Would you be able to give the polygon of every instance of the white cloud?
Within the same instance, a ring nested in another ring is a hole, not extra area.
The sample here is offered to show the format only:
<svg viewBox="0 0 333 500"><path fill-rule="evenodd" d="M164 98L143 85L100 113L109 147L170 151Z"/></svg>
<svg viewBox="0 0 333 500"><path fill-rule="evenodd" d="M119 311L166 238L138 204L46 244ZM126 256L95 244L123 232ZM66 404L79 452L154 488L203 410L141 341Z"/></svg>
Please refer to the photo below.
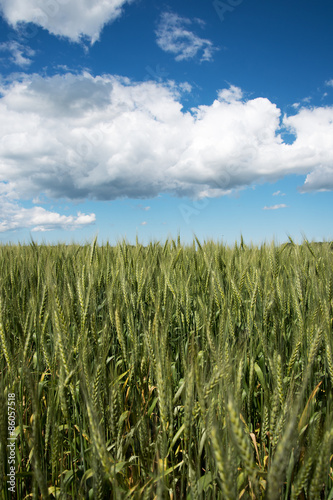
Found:
<svg viewBox="0 0 333 500"><path fill-rule="evenodd" d="M88 199L109 200L125 197L136 199L152 198L161 193L197 198L222 196L234 189L241 189L257 182L274 182L292 173L307 176L302 191L333 189L333 107L301 108L294 116L285 116L282 121L283 126L292 131L296 138L292 144L285 144L279 134L281 127L281 112L274 103L265 98L243 99L241 90L236 87L219 91L217 99L210 105L202 105L188 113L182 109L180 89L174 83L163 84L151 81L137 83L124 78L107 75L94 77L86 73L81 75L68 74L46 78L36 75L29 75L0 87L0 183L5 182L3 192L11 192L16 200L39 198L78 200ZM34 222L34 227L46 224Z"/></svg>
<svg viewBox="0 0 333 500"><path fill-rule="evenodd" d="M270 206L266 206L262 209L265 210L276 210L278 209L285 208L288 206L285 204L275 204L277 205Z"/></svg>
<svg viewBox="0 0 333 500"><path fill-rule="evenodd" d="M323 107L319 108L302 108L296 115L284 118L284 124L298 136L292 146L292 149L304 157L303 161L304 171L307 175L306 180L301 190L302 192L309 191L333 190L333 156L332 152L333 122L333 107ZM305 171L308 166L308 172Z"/></svg>
<svg viewBox="0 0 333 500"><path fill-rule="evenodd" d="M149 206L145 206L141 204L139 204L135 206L137 207L137 208L144 211L149 211L151 207Z"/></svg>
<svg viewBox="0 0 333 500"><path fill-rule="evenodd" d="M329 86L333 87L333 79L330 80L325 82L327 86Z"/></svg>
<svg viewBox="0 0 333 500"><path fill-rule="evenodd" d="M178 61L191 59L197 56L198 53L201 53L201 61L211 61L214 53L217 49L210 40L201 38L192 31L187 28L196 23L202 27L203 21L196 19L192 21L187 18L181 17L176 14L168 12L164 12L161 17L156 33L157 39L157 43L162 50L175 54L175 60Z"/></svg>
<svg viewBox="0 0 333 500"><path fill-rule="evenodd" d="M279 190L275 192L274 191L273 196L285 196L285 193L283 193Z"/></svg>
<svg viewBox="0 0 333 500"><path fill-rule="evenodd" d="M82 36L87 36L93 44L99 37L101 31L106 23L111 22L121 15L123 6L133 0L19 0L0 0L0 10L8 23L15 27L22 23L34 23L49 31L52 34L66 37L76 42L78 42Z"/></svg>
<svg viewBox="0 0 333 500"><path fill-rule="evenodd" d="M304 98L303 97L302 102L309 104L311 102L312 98L313 97L309 96Z"/></svg>
<svg viewBox="0 0 333 500"><path fill-rule="evenodd" d="M16 230L24 228L29 228L33 231L47 231L57 229L73 230L84 227L91 224L95 221L95 214L86 215L78 212L77 216L67 216L51 211L49 211L39 206L33 207L28 209L21 206L4 193L6 187L2 184L0 192L0 233L11 230Z"/></svg>
<svg viewBox="0 0 333 500"><path fill-rule="evenodd" d="M229 85L231 86L227 89L221 89L218 93L218 100L221 102L232 103L236 103L236 102L241 100L243 96L241 89L233 85Z"/></svg>
<svg viewBox="0 0 333 500"><path fill-rule="evenodd" d="M13 41L4 42L0 44L0 52L9 52L11 56L10 59L11 62L23 68L29 67L32 62L31 56L32 58L35 54L35 51L29 47L20 43L16 41L12 40Z"/></svg>
<svg viewBox="0 0 333 500"><path fill-rule="evenodd" d="M140 225L145 226L143 225L147 225L147 223L145 220L143 223L142 221Z"/></svg>
<svg viewBox="0 0 333 500"><path fill-rule="evenodd" d="M333 191L333 181L332 166L317 166L312 172L307 175L304 185L301 187L300 191L304 193L305 192L318 191Z"/></svg>

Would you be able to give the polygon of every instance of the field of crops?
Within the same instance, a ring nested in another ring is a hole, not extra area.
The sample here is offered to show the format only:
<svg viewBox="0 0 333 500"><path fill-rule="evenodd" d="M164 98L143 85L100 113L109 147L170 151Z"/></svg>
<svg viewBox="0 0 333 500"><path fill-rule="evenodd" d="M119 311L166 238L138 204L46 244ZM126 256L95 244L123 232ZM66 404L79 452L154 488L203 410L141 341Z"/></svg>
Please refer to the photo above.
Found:
<svg viewBox="0 0 333 500"><path fill-rule="evenodd" d="M0 500L13 498L8 486L9 463L8 430L15 419L15 489L17 498L102 499L289 499L333 499L333 328L333 245L308 243L278 245L247 246L242 242L231 247L211 242L182 245L180 240L132 246L126 243L98 246L96 240L90 245L0 245ZM8 417L10 397L15 400L15 417Z"/></svg>

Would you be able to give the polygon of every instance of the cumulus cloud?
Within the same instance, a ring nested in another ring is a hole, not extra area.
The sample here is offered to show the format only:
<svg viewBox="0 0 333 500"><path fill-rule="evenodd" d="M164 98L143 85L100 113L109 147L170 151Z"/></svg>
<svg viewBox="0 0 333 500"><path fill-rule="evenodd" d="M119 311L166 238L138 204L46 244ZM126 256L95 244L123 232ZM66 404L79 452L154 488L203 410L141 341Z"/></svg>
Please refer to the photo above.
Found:
<svg viewBox="0 0 333 500"><path fill-rule="evenodd" d="M295 115L282 117L280 109L267 98L244 99L241 90L236 87L220 90L215 101L188 111L182 109L181 99L183 90L173 83L137 82L111 75L95 76L85 73L80 75L69 74L44 77L37 75L28 75L0 87L0 180L18 200L38 198L41 194L49 199L81 200L85 199L106 200L127 197L135 199L152 198L161 193L197 198L216 197L258 182L274 182L291 173L307 176L302 191L333 189L333 107L301 108ZM284 143L280 134L281 126L293 133L297 139L291 144Z"/></svg>
<svg viewBox="0 0 333 500"><path fill-rule="evenodd" d="M288 206L285 204L275 204L277 205L270 206L266 206L262 209L265 210L276 210L278 209L285 208Z"/></svg>
<svg viewBox="0 0 333 500"><path fill-rule="evenodd" d="M221 102L232 103L236 103L236 102L241 100L243 96L243 93L240 88L237 87L233 85L229 85L231 86L227 89L221 89L218 93L218 100Z"/></svg>
<svg viewBox="0 0 333 500"><path fill-rule="evenodd" d="M297 136L292 149L303 154L304 158L303 162L304 166L304 171L308 167L307 177L301 191L303 192L310 191L333 190L333 158L329 151L332 147L333 127L333 107L322 107L320 108L302 108L296 115L284 118L284 124Z"/></svg>
<svg viewBox="0 0 333 500"><path fill-rule="evenodd" d="M121 15L123 6L133 0L47 0L43 1L39 0L0 0L0 10L8 23L15 27L22 23L33 23L40 26L55 35L67 37L73 41L78 42L82 36L87 37L93 43L97 40L105 24L113 21Z"/></svg>
<svg viewBox="0 0 333 500"><path fill-rule="evenodd" d="M30 208L24 208L14 200L4 194L5 186L2 184L0 192L0 233L11 230L16 230L24 228L29 228L33 231L47 231L57 229L73 230L87 226L95 222L95 214L83 214L79 212L76 216L71 215L67 216L51 211L46 210L42 207L38 206Z"/></svg>
<svg viewBox="0 0 333 500"><path fill-rule="evenodd" d="M307 175L304 185L299 190L304 193L306 192L319 191L333 191L333 182L332 167L322 165L315 168L312 172Z"/></svg>
<svg viewBox="0 0 333 500"><path fill-rule="evenodd" d="M156 31L157 43L162 50L167 52L174 53L176 61L187 60L196 57L199 52L201 55L201 61L211 61L213 57L213 53L217 50L211 41L206 39L201 38L192 31L187 28L194 24L204 25L203 21L198 19L191 20L187 18L181 17L174 13L168 12L164 12L161 16L158 27Z"/></svg>
<svg viewBox="0 0 333 500"><path fill-rule="evenodd" d="M329 86L333 87L333 79L326 81L326 85Z"/></svg>
<svg viewBox="0 0 333 500"><path fill-rule="evenodd" d="M31 58L35 55L35 51L29 47L20 43L17 41L11 40L13 41L4 42L0 44L0 52L9 52L10 56L10 61L14 64L23 68L27 68L32 62Z"/></svg>

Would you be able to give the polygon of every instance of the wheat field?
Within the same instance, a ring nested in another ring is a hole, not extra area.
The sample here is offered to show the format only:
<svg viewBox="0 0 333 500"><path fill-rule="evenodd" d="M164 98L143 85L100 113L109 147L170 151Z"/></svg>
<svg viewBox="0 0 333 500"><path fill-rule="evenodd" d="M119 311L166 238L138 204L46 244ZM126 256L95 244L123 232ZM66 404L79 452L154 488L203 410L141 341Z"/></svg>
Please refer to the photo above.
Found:
<svg viewBox="0 0 333 500"><path fill-rule="evenodd" d="M210 241L183 246L179 238L165 243L98 245L96 239L88 245L0 245L0 404L0 500L13 498L8 490L7 405L8 395L15 394L16 408L15 441L16 493L18 499L227 499L307 500L333 499L333 397L333 244L295 243L246 246L243 241L231 247Z"/></svg>

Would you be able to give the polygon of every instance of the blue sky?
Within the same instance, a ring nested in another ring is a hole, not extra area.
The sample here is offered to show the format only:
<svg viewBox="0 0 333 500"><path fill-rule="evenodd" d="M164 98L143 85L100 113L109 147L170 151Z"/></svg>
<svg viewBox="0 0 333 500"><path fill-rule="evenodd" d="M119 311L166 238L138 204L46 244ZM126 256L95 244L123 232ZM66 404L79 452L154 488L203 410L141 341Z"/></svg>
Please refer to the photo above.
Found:
<svg viewBox="0 0 333 500"><path fill-rule="evenodd" d="M305 236L310 240L333 240L332 216L333 200L333 5L331 1L197 0L185 1L130 0L0 0L0 241L84 242L98 236L99 242L123 240L146 242L180 236L183 242L192 242L194 233L200 240L213 239L232 244L243 235L245 242L286 241L289 235L299 242Z"/></svg>

